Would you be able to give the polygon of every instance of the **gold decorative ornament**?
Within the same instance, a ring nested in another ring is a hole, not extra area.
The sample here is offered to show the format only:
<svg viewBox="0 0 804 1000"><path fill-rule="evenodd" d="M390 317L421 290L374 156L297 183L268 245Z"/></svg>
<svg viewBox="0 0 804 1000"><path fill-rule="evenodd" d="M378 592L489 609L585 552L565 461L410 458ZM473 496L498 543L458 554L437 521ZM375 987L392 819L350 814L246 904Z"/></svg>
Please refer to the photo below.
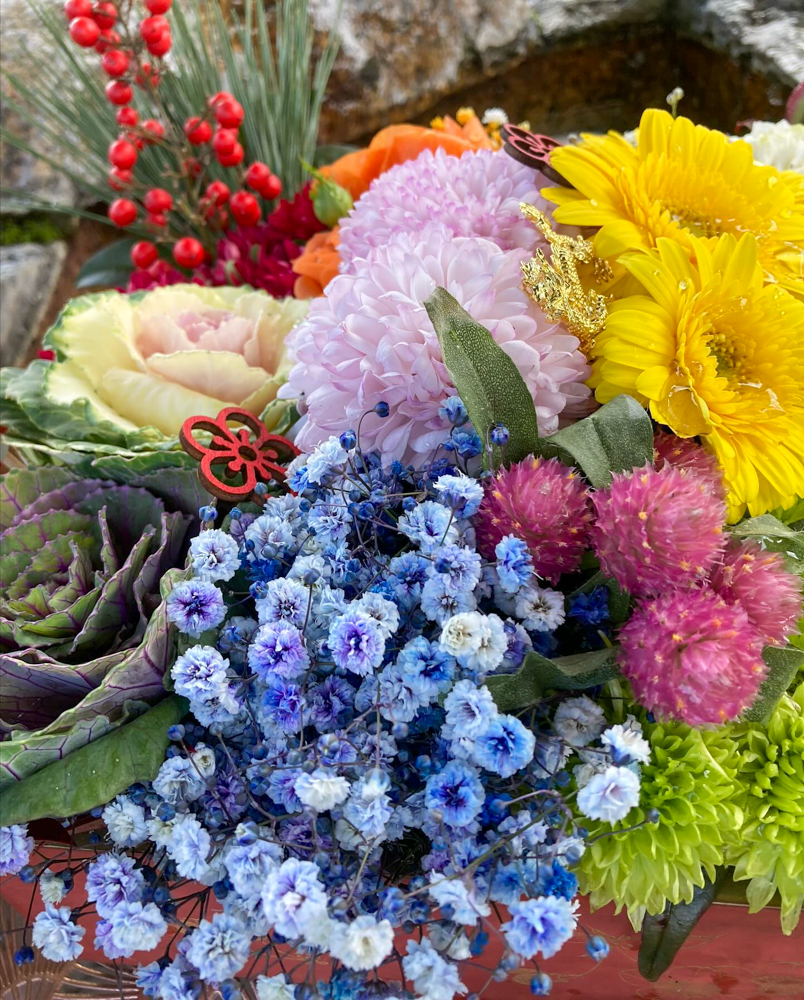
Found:
<svg viewBox="0 0 804 1000"><path fill-rule="evenodd" d="M534 258L521 264L524 288L552 322L564 322L568 330L578 338L583 353L588 357L592 356L595 338L606 326L608 297L593 290L584 290L577 267L582 264L593 264L596 282L602 283L612 278L612 272L607 262L596 256L591 242L581 237L573 237L555 233L544 213L531 204L520 203L521 211L543 235L551 246L551 261L541 249L537 249Z"/></svg>

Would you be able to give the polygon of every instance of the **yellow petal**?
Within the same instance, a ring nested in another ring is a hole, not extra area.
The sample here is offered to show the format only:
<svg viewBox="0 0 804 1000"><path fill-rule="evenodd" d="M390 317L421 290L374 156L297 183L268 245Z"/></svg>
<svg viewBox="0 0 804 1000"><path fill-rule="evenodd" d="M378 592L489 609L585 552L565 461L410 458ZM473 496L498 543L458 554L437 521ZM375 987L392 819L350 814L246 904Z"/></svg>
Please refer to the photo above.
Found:
<svg viewBox="0 0 804 1000"><path fill-rule="evenodd" d="M50 332L46 340L47 344L62 352L83 371L91 384L97 389L107 368L112 366L134 370L142 370L142 360L132 343L133 309L128 297L116 292L111 292L94 299L88 298L82 301L91 303L87 308L81 309L68 305L57 324Z"/></svg>
<svg viewBox="0 0 804 1000"><path fill-rule="evenodd" d="M87 399L94 409L97 419L110 421L124 430L131 431L141 426L140 422L132 422L125 418L113 405L109 406L94 389L87 379L82 369L68 361L49 366L47 374L47 396L57 403L68 405L79 399Z"/></svg>
<svg viewBox="0 0 804 1000"><path fill-rule="evenodd" d="M246 397L260 389L269 376L262 368L250 367L241 355L225 351L208 351L196 350L169 354L153 354L147 360L148 370L158 376L192 391L226 401L230 404L240 404Z"/></svg>
<svg viewBox="0 0 804 1000"><path fill-rule="evenodd" d="M628 253L621 256L620 261L662 308L671 316L676 316L678 303L678 279L666 265L654 253Z"/></svg>
<svg viewBox="0 0 804 1000"><path fill-rule="evenodd" d="M666 366L655 366L642 372L636 380L636 386L639 392L651 400L659 401L669 392L672 385L672 374Z"/></svg>
<svg viewBox="0 0 804 1000"><path fill-rule="evenodd" d="M220 399L190 390L174 382L168 382L155 375L112 368L105 375L99 394L136 427L154 426L166 435L173 436L177 435L184 421L190 416L201 415L216 417L219 411L229 404Z"/></svg>

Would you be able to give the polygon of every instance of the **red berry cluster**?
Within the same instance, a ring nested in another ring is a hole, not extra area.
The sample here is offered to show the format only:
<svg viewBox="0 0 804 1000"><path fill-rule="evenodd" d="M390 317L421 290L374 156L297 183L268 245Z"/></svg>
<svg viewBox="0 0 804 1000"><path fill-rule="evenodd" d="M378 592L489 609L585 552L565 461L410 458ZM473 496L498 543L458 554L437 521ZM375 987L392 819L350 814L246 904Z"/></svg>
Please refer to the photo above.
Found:
<svg viewBox="0 0 804 1000"><path fill-rule="evenodd" d="M93 47L101 56L101 67L110 78L105 88L106 98L117 107L116 118L122 133L109 145L109 186L119 194L135 187L134 167L143 148L158 143L176 153L181 167L180 176L170 175L173 192L161 187L147 189L140 198L148 228L156 232L158 241L167 242L169 229L200 231L210 248L215 244L214 232L228 229L231 215L239 225L256 225L263 215L259 200L248 189L232 192L227 184L215 179L204 185L204 173L215 161L224 168L238 168L239 182L270 202L280 195L282 183L263 162L252 162L244 172L245 153L238 136L245 110L230 92L221 91L210 97L203 114L187 119L182 130L168 128L154 117L142 121L131 104L134 84L150 94L156 104L161 67L151 65L144 52L161 60L171 48L170 24L165 16L173 0L142 0L149 13L139 24L139 39L129 36L124 22L119 23L126 43L115 29L119 15L114 3L89 0L66 0L65 7L71 38L85 48ZM201 240L183 235L173 246L173 258L180 267L194 269L209 257ZM121 229L133 225L140 215L137 203L130 197L117 197L107 208L110 221ZM154 243L142 239L132 247L131 258L136 267L147 268L155 262L159 253Z"/></svg>

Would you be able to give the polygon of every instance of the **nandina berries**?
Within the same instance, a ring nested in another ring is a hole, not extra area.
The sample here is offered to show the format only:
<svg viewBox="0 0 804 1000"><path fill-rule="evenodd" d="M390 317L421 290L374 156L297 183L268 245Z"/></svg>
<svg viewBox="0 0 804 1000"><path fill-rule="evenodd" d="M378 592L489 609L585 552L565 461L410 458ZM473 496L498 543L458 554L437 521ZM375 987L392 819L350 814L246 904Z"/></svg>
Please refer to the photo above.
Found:
<svg viewBox="0 0 804 1000"><path fill-rule="evenodd" d="M162 36L163 32L171 30L168 20L162 16L153 16L144 19L140 24L139 32L146 44L156 41Z"/></svg>
<svg viewBox="0 0 804 1000"><path fill-rule="evenodd" d="M188 119L185 123L184 130L188 140L193 145L200 145L208 143L212 137L212 128L209 122L196 116Z"/></svg>
<svg viewBox="0 0 804 1000"><path fill-rule="evenodd" d="M230 189L223 181L215 180L208 185L205 192L205 199L209 200L218 206L222 206L229 200L230 194Z"/></svg>
<svg viewBox="0 0 804 1000"><path fill-rule="evenodd" d="M187 269L192 269L201 265L204 260L204 249L201 243L197 240L191 237L185 237L177 241L173 249L173 256L176 263L181 267Z"/></svg>
<svg viewBox="0 0 804 1000"><path fill-rule="evenodd" d="M116 191L122 191L133 182L133 174L131 170L112 167L109 172L108 179L109 186Z"/></svg>
<svg viewBox="0 0 804 1000"><path fill-rule="evenodd" d="M108 212L108 216L113 224L121 228L125 227L134 222L137 216L137 208L134 202L129 199L123 198L117 198L109 205Z"/></svg>
<svg viewBox="0 0 804 1000"><path fill-rule="evenodd" d="M164 15L170 8L173 0L144 0L144 5L152 15Z"/></svg>
<svg viewBox="0 0 804 1000"><path fill-rule="evenodd" d="M146 46L151 54L160 57L165 55L170 51L172 44L171 36L169 31L165 31L155 42L146 43Z"/></svg>
<svg viewBox="0 0 804 1000"><path fill-rule="evenodd" d="M80 16L75 18L70 22L69 29L69 33L73 41L80 46L88 48L94 46L100 36L101 30L95 21L88 17Z"/></svg>
<svg viewBox="0 0 804 1000"><path fill-rule="evenodd" d="M108 154L109 162L115 167L122 169L131 169L136 162L138 154L135 145L129 141L123 138L119 138L109 145Z"/></svg>
<svg viewBox="0 0 804 1000"><path fill-rule="evenodd" d="M238 129L242 122L244 117L244 111L241 105L233 98L226 98L217 102L214 107L215 118L223 128Z"/></svg>
<svg viewBox="0 0 804 1000"><path fill-rule="evenodd" d="M92 17L92 5L91 0L66 0L64 7L64 12L69 22L75 18L80 17Z"/></svg>
<svg viewBox="0 0 804 1000"><path fill-rule="evenodd" d="M231 155L234 151L238 143L236 132L226 129L216 129L212 139L212 145L215 153L218 158Z"/></svg>
<svg viewBox="0 0 804 1000"><path fill-rule="evenodd" d="M139 118L139 114L134 108L128 107L121 107L116 113L116 120L119 125L124 126L132 127L137 125Z"/></svg>
<svg viewBox="0 0 804 1000"><path fill-rule="evenodd" d="M254 225L259 221L261 214L261 210L258 202L255 196L245 191L238 191L231 197L229 206L232 214L239 225Z"/></svg>
<svg viewBox="0 0 804 1000"><path fill-rule="evenodd" d="M113 3L109 2L101 2L96 5L93 12L92 17L95 22L101 30L108 30L113 28L117 20L117 9Z"/></svg>
<svg viewBox="0 0 804 1000"><path fill-rule="evenodd" d="M121 42L121 37L115 30L102 30L99 38L94 47L96 52L103 54L112 48L118 47Z"/></svg>
<svg viewBox="0 0 804 1000"><path fill-rule="evenodd" d="M159 120L152 119L148 119L142 122L142 129L150 134L153 138L152 139L144 138L145 143L150 145L155 141L164 137L165 133L165 128Z"/></svg>
<svg viewBox="0 0 804 1000"><path fill-rule="evenodd" d="M248 168L246 172L246 184L268 200L276 199L282 188L281 182L263 162L255 161Z"/></svg>
<svg viewBox="0 0 804 1000"><path fill-rule="evenodd" d="M131 102L133 96L133 92L130 85L121 80L112 80L105 86L105 93L108 100L113 104L118 106L127 104Z"/></svg>
<svg viewBox="0 0 804 1000"><path fill-rule="evenodd" d="M130 60L128 55L120 49L110 49L103 54L101 63L104 70L110 77L119 77L125 74L129 66Z"/></svg>
<svg viewBox="0 0 804 1000"><path fill-rule="evenodd" d="M167 191L160 188L153 188L146 192L143 200L146 210L152 214L161 214L170 210L173 203L173 196Z"/></svg>
<svg viewBox="0 0 804 1000"><path fill-rule="evenodd" d="M156 246L149 241L142 240L135 243L132 247L130 253L131 260L135 267L145 269L151 266L156 260L158 256L158 251Z"/></svg>

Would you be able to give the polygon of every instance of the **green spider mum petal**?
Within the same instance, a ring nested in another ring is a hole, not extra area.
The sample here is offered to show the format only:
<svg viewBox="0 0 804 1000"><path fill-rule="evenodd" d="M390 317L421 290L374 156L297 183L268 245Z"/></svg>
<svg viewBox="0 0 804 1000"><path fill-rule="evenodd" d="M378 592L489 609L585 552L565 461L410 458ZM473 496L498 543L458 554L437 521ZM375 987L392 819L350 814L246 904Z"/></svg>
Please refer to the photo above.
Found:
<svg viewBox="0 0 804 1000"><path fill-rule="evenodd" d="M735 837L743 818L736 796L735 773L739 758L737 745L728 726L709 731L698 730L678 722L643 723L644 736L651 743L651 761L641 768L640 804L622 821L614 825L580 818L591 838L610 833L591 843L575 870L583 893L588 893L593 910L614 901L618 913L625 906L634 929L640 928L645 913L657 914L663 911L668 900L675 903L692 901L694 888L704 884L704 872L712 878L716 867L723 864L727 843ZM657 809L660 821L626 832L616 833L643 821L651 809Z"/></svg>
<svg viewBox="0 0 804 1000"><path fill-rule="evenodd" d="M766 727L746 724L735 729L743 759L737 781L744 818L737 842L729 853L728 860L735 865L734 881L749 880L747 895L750 913L760 911L778 890L781 897L781 924L783 933L790 936L797 925L804 901L804 682L789 696L783 696Z"/></svg>

